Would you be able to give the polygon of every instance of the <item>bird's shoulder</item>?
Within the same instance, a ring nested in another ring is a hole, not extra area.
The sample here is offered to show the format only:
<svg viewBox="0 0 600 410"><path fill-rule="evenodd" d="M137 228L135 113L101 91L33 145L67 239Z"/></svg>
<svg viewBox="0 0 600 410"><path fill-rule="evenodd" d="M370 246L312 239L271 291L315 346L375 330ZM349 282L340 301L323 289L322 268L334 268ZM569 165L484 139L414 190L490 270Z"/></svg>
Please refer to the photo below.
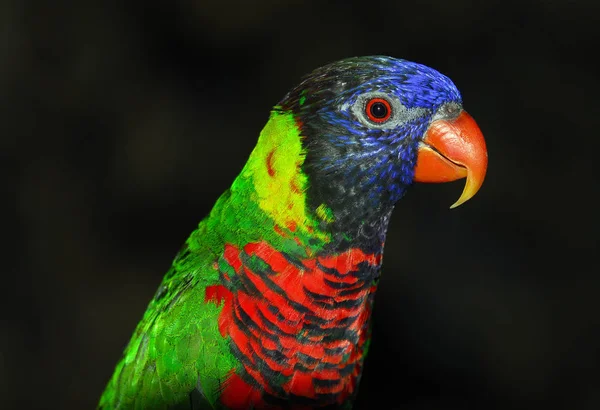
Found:
<svg viewBox="0 0 600 410"><path fill-rule="evenodd" d="M217 303L207 303L207 288L220 284L217 263L221 253L202 242L201 237L206 234L206 221L203 221L190 237L176 257L157 290L129 342L100 401L100 408L153 408L158 405L169 406L188 401L194 391L200 391L204 399L210 402L216 401L220 385L234 365L227 343L218 328L218 318L223 306ZM198 247L198 241L205 245ZM206 238L214 242L215 238Z"/></svg>

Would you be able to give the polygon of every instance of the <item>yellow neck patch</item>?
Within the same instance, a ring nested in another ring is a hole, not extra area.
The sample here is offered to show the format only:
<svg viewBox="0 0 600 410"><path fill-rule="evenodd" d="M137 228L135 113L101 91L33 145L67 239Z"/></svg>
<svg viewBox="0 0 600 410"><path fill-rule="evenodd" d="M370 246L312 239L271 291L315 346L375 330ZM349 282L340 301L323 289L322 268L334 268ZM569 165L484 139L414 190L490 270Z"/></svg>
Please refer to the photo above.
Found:
<svg viewBox="0 0 600 410"><path fill-rule="evenodd" d="M317 235L316 222L307 214L306 205L307 176L301 170L306 154L302 148L300 132L292 114L272 111L270 118L260 134L257 144L241 174L245 178L251 178L260 208L272 218L278 226L294 231L300 229Z"/></svg>

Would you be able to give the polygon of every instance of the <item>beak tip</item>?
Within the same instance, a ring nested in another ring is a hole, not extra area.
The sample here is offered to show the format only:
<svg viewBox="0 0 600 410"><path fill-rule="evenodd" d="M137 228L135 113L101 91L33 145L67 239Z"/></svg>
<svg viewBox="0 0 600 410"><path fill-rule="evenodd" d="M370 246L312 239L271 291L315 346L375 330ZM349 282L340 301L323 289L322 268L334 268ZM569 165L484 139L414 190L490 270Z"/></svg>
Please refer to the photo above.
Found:
<svg viewBox="0 0 600 410"><path fill-rule="evenodd" d="M465 203L467 200L468 202L468 198L466 199L461 196L456 202L449 207L449 209L454 209Z"/></svg>
<svg viewBox="0 0 600 410"><path fill-rule="evenodd" d="M487 166L487 162L486 165L478 168L479 172L475 172L471 168L467 174L465 186L461 195L455 203L450 206L450 209L453 209L461 205L469 200L475 196L480 189L483 183L485 177L485 173Z"/></svg>

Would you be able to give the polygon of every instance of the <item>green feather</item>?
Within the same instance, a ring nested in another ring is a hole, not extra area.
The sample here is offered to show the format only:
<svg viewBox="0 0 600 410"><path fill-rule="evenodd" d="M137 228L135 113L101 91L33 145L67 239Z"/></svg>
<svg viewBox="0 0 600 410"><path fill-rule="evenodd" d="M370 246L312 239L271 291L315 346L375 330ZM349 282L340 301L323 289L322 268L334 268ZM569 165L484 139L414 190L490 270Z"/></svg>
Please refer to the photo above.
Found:
<svg viewBox="0 0 600 410"><path fill-rule="evenodd" d="M299 131L292 115L275 109L260 135L259 140L248 161L230 189L219 198L209 215L189 237L183 250L175 259L137 327L100 400L99 408L166 408L190 401L189 395L199 383L205 400L214 408L219 408L218 397L222 382L240 365L230 352L227 340L222 337L218 328L218 317L223 307L213 303L205 303L205 288L219 283L219 270L234 276L234 271L221 258L225 243L240 247L251 242L266 241L299 257L306 257L306 250L294 241L277 233L274 228L290 233L290 228L303 243L310 237L314 252L322 247L329 238L317 228L319 222L306 213L305 194L306 177L301 170L305 154L302 150Z"/></svg>

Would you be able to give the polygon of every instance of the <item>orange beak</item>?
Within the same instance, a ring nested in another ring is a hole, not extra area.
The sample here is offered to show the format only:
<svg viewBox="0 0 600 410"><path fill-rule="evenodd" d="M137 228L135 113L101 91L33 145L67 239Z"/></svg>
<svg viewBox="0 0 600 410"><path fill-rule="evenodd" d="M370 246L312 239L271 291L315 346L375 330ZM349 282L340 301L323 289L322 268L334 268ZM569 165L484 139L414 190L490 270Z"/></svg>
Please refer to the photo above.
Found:
<svg viewBox="0 0 600 410"><path fill-rule="evenodd" d="M466 112L462 111L457 118L449 120L442 119L432 122L419 146L417 162L415 169L414 181L419 182L437 183L454 181L466 177L466 183L460 198L449 208L455 208L473 197L480 188L483 183L487 169L488 157L484 138L474 119Z"/></svg>

